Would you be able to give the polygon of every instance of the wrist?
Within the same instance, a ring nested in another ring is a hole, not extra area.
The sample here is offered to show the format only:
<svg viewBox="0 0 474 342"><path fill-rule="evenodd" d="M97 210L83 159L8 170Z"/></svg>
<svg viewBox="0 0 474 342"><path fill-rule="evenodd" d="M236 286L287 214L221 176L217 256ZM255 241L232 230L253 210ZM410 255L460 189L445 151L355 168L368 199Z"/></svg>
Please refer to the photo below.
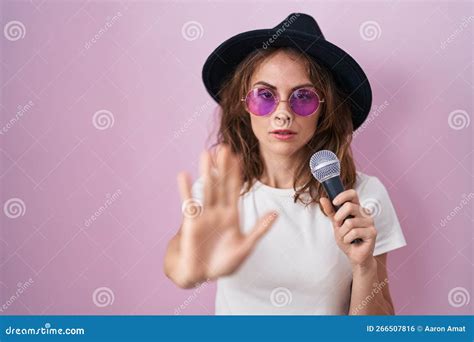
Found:
<svg viewBox="0 0 474 342"><path fill-rule="evenodd" d="M190 263L183 260L179 260L175 266L171 275L170 279L179 287L183 289L190 289L196 287L196 285L208 279L204 274L202 270L196 265L190 265Z"/></svg>
<svg viewBox="0 0 474 342"><path fill-rule="evenodd" d="M358 264L353 264L352 267L353 274L355 273L363 275L368 274L375 273L376 275L377 271L377 262L375 258L376 257L370 256L369 258L362 263Z"/></svg>
<svg viewBox="0 0 474 342"><path fill-rule="evenodd" d="M192 289L192 288L200 286L201 284L210 280L209 278L198 277L179 274L176 277L172 278L173 282L179 287L183 289Z"/></svg>

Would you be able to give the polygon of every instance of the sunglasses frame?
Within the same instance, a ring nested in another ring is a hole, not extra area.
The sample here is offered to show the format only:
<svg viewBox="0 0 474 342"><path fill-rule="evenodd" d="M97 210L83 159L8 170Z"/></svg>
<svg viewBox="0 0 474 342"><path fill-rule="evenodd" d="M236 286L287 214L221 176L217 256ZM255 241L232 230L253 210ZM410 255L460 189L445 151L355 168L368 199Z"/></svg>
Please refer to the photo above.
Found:
<svg viewBox="0 0 474 342"><path fill-rule="evenodd" d="M288 99L284 101L280 99L279 93L274 91L269 87L255 87L250 89L246 95L241 98L241 102L244 102L246 110L253 115L261 117L268 116L274 113L278 107L280 102L289 102L294 93L303 89L311 89L315 93L319 100L319 103L325 102L324 98L321 98L318 91L316 87L303 87L295 89L288 97ZM250 93L256 89L268 89L273 95L276 100L276 105L274 109L269 113L265 115L261 115L255 114L248 109L247 100ZM289 107L292 114L301 117L308 117L313 115L319 110L319 104L314 112L308 115L301 115L294 112L290 103Z"/></svg>

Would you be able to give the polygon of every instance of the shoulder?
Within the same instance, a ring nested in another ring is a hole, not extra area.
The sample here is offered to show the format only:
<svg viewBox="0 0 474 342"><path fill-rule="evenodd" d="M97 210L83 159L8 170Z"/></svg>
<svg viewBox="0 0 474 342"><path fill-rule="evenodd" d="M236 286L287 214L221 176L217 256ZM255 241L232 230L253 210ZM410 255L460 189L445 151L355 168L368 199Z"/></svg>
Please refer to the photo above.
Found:
<svg viewBox="0 0 474 342"><path fill-rule="evenodd" d="M355 189L360 197L376 197L374 198L382 197L382 198L388 195L387 189L377 176L369 175L359 171L356 171L356 178Z"/></svg>
<svg viewBox="0 0 474 342"><path fill-rule="evenodd" d="M404 246L407 244L394 206L386 188L378 177L365 174L361 172L357 172L357 176L355 189L357 192L361 206L367 209L373 219L377 232L377 237L374 252L374 257Z"/></svg>
<svg viewBox="0 0 474 342"><path fill-rule="evenodd" d="M375 218L379 221L377 225L382 226L380 222L382 220L393 220L389 217L394 217L395 214L392 200L384 184L380 181L378 177L370 175L357 171L357 177L355 189L358 195L360 203L362 206L372 211Z"/></svg>

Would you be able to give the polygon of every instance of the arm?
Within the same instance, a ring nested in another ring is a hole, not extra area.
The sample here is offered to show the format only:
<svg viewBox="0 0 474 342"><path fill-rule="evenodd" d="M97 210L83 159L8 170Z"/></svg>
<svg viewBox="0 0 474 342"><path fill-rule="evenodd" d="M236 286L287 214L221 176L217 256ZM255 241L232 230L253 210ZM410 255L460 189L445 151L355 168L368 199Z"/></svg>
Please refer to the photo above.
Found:
<svg viewBox="0 0 474 342"><path fill-rule="evenodd" d="M361 206L356 190L350 189L341 193L334 199L332 204L327 198L321 198L320 203L324 211L332 221L336 242L339 247L347 256L352 266L353 278L351 292L350 315L393 315L394 311L389 292L386 264L386 253L375 257L373 255L377 233L371 213ZM336 213L332 205L341 205ZM359 243L350 243L357 239L361 239Z"/></svg>
<svg viewBox="0 0 474 342"><path fill-rule="evenodd" d="M358 265L353 267L353 280L351 292L351 298L349 314L352 315L394 315L394 309L389 290L388 283L388 278L386 266L387 253L369 259L367 265Z"/></svg>

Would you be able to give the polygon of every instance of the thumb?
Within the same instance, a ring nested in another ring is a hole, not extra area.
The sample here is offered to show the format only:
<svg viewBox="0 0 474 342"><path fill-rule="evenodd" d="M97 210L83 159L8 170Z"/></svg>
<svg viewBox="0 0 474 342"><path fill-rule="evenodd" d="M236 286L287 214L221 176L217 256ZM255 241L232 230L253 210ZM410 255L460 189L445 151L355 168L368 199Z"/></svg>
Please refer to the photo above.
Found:
<svg viewBox="0 0 474 342"><path fill-rule="evenodd" d="M275 210L266 214L259 219L255 225L253 229L245 238L244 244L244 248L248 253L256 244L270 229L274 223L278 216L278 214Z"/></svg>
<svg viewBox="0 0 474 342"><path fill-rule="evenodd" d="M334 207L333 207L331 202L330 201L327 197L321 197L320 200L320 204L326 215L333 221L333 216L334 218L335 212Z"/></svg>

